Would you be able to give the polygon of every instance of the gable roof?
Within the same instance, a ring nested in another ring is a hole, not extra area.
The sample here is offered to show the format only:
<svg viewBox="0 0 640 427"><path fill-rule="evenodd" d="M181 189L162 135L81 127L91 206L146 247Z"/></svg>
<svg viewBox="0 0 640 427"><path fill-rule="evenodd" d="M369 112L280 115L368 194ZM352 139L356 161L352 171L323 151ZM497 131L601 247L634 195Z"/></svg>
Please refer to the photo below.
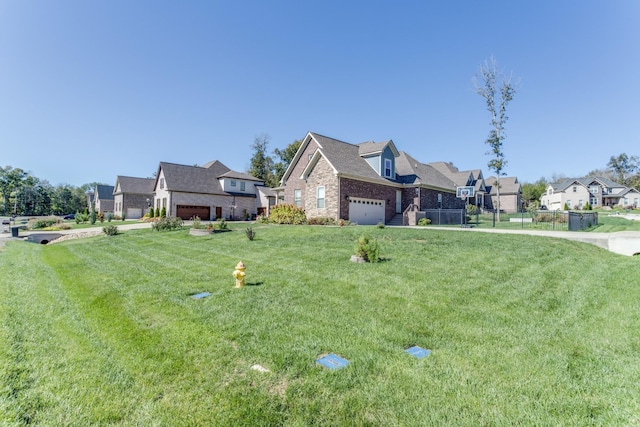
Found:
<svg viewBox="0 0 640 427"><path fill-rule="evenodd" d="M455 191L456 186L454 182L431 165L421 163L402 150L396 160L396 171L399 176L398 178L403 184L416 185L422 185L428 187L441 189L452 192Z"/></svg>
<svg viewBox="0 0 640 427"><path fill-rule="evenodd" d="M102 200L113 200L114 198L113 196L114 186L104 185L97 185L96 187L97 199Z"/></svg>
<svg viewBox="0 0 640 427"><path fill-rule="evenodd" d="M131 194L151 194L154 192L154 188L155 178L141 178L125 176L117 176L116 182L116 186L114 188L114 194L128 193Z"/></svg>
<svg viewBox="0 0 640 427"><path fill-rule="evenodd" d="M399 155L399 153L392 140L382 142L378 142L370 141L357 144L359 149L359 155L365 157L380 154L388 147L392 152L395 158Z"/></svg>
<svg viewBox="0 0 640 427"><path fill-rule="evenodd" d="M288 178L299 157L299 153L303 152L306 147L312 140L316 142L318 147L311 160L303 172L303 176L307 175L312 169L321 157L325 159L333 169L335 174L345 177L388 185L394 181L381 177L367 162L360 154L360 150L359 146L341 141L314 133L309 132L303 141L299 150L283 177L283 183Z"/></svg>
<svg viewBox="0 0 640 427"><path fill-rule="evenodd" d="M521 184L518 182L517 177L500 177L500 194L519 194L521 191ZM487 192L491 194L497 194L497 189L496 185L497 180L495 176L491 176L487 178L486 177L485 181Z"/></svg>
<svg viewBox="0 0 640 427"><path fill-rule="evenodd" d="M456 186L467 186L474 185L475 181L472 171L461 171L450 162L433 162L428 164L436 169L442 173L454 182Z"/></svg>
<svg viewBox="0 0 640 427"><path fill-rule="evenodd" d="M593 183L594 181L600 183L603 187L612 188L624 188L624 186L605 177L591 176L593 177L574 178L570 178L559 181L551 184L554 191L563 191L575 184L578 184L587 187Z"/></svg>

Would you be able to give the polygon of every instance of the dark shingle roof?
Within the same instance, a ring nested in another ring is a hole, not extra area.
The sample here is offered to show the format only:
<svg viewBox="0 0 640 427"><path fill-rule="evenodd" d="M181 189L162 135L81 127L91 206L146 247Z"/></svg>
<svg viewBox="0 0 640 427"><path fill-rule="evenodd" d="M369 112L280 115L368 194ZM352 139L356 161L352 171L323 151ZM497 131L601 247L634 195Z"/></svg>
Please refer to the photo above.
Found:
<svg viewBox="0 0 640 427"><path fill-rule="evenodd" d="M454 191L456 186L454 182L434 167L430 165L424 164L419 162L405 152L400 151L400 155L395 159L396 171L399 176L398 178L403 184L424 185L436 188L440 188L446 190Z"/></svg>
<svg viewBox="0 0 640 427"><path fill-rule="evenodd" d="M116 194L122 193L135 194L153 194L154 188L155 178L141 178L125 176L118 176L116 181L119 186L119 192L115 193Z"/></svg>
<svg viewBox="0 0 640 427"><path fill-rule="evenodd" d="M225 194L217 178L230 171L230 169L220 162L216 161L208 163L208 167L204 167L183 165L165 162L161 162L159 167L162 171L164 176L166 189L170 191L210 194Z"/></svg>
<svg viewBox="0 0 640 427"><path fill-rule="evenodd" d="M504 194L510 193L515 194L520 193L521 188L521 184L518 182L517 177L500 177L500 192ZM497 188L495 185L497 180L495 176L491 176L485 179L487 192L491 194L497 194Z"/></svg>
<svg viewBox="0 0 640 427"><path fill-rule="evenodd" d="M359 150L359 146L334 139L317 134L311 133L313 137L320 146L319 150L334 168L338 174L365 179L368 181L376 181L385 184L389 184L389 180L382 178L360 155Z"/></svg>
<svg viewBox="0 0 640 427"><path fill-rule="evenodd" d="M113 196L114 186L104 185L97 185L96 188L97 194L97 198L100 200L113 200L114 198Z"/></svg>

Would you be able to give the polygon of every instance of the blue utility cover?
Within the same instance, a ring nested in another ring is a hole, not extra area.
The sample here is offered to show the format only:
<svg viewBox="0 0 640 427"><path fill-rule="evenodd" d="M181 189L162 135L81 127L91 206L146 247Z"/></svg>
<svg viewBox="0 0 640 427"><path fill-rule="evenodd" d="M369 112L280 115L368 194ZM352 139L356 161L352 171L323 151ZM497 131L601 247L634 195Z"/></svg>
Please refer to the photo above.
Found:
<svg viewBox="0 0 640 427"><path fill-rule="evenodd" d="M430 350L425 349L418 346L414 346L404 350L408 353L413 356L417 358L423 358L429 356L431 352Z"/></svg>
<svg viewBox="0 0 640 427"><path fill-rule="evenodd" d="M211 295L209 292L204 292L202 293L196 294L192 296L192 298L197 299L199 299L207 297Z"/></svg>
<svg viewBox="0 0 640 427"><path fill-rule="evenodd" d="M346 367L349 363L349 361L334 354L330 354L316 360L316 363L320 364L332 370L339 369Z"/></svg>

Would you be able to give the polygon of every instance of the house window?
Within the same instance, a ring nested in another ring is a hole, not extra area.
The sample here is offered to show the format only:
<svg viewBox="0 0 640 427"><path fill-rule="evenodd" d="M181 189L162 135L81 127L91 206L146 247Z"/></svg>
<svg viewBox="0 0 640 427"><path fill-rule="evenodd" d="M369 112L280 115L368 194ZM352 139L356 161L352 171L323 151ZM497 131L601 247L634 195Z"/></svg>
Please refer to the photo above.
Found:
<svg viewBox="0 0 640 427"><path fill-rule="evenodd" d="M590 186L589 190L591 194L598 194L599 190L599 186L595 185L591 185L593 186Z"/></svg>
<svg viewBox="0 0 640 427"><path fill-rule="evenodd" d="M574 185L573 190L574 193L577 192L577 187L575 186Z"/></svg>
<svg viewBox="0 0 640 427"><path fill-rule="evenodd" d="M639 203L639 199L638 198L634 198L634 206L637 207L638 207Z"/></svg>
<svg viewBox="0 0 640 427"><path fill-rule="evenodd" d="M623 200L624 200L623 202L625 207L628 206L628 198L625 197Z"/></svg>
<svg viewBox="0 0 640 427"><path fill-rule="evenodd" d="M245 191L246 187L245 188L246 183L243 181L241 181L240 184L240 191Z"/></svg>
<svg viewBox="0 0 640 427"><path fill-rule="evenodd" d="M160 189L164 189L164 178L161 178L160 181Z"/></svg>
<svg viewBox="0 0 640 427"><path fill-rule="evenodd" d="M236 180L231 180L230 183L231 187L236 187Z"/></svg>
<svg viewBox="0 0 640 427"><path fill-rule="evenodd" d="M319 186L321 187L317 187L317 208L324 208L325 206L325 187L323 186Z"/></svg>
<svg viewBox="0 0 640 427"><path fill-rule="evenodd" d="M571 200L567 200L566 203L566 204L569 210L570 209L572 208L571 201Z"/></svg>
<svg viewBox="0 0 640 427"><path fill-rule="evenodd" d="M295 189L294 192L294 203L296 206L300 206L302 205L301 200L301 190L299 189Z"/></svg>
<svg viewBox="0 0 640 427"><path fill-rule="evenodd" d="M163 198L162 201L162 207L165 208L166 208L167 200L167 198Z"/></svg>
<svg viewBox="0 0 640 427"><path fill-rule="evenodd" d="M392 173L392 163L390 159L385 159L384 162L384 176L387 177L391 177Z"/></svg>
<svg viewBox="0 0 640 427"><path fill-rule="evenodd" d="M598 199L596 197L592 197L591 196L590 201L591 206L596 206L598 202Z"/></svg>

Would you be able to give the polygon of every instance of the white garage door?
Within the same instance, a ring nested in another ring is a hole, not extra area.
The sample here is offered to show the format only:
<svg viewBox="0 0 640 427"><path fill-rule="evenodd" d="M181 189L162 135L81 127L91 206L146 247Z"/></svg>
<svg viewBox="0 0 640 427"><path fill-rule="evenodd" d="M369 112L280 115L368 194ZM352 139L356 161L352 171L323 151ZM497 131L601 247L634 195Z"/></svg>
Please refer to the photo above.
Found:
<svg viewBox="0 0 640 427"><path fill-rule="evenodd" d="M127 209L126 218L129 219L138 219L142 217L142 209L138 208L129 208Z"/></svg>
<svg viewBox="0 0 640 427"><path fill-rule="evenodd" d="M380 222L385 223L385 206L383 200L366 199L360 198L350 197L349 204L349 221L362 225L374 225Z"/></svg>

